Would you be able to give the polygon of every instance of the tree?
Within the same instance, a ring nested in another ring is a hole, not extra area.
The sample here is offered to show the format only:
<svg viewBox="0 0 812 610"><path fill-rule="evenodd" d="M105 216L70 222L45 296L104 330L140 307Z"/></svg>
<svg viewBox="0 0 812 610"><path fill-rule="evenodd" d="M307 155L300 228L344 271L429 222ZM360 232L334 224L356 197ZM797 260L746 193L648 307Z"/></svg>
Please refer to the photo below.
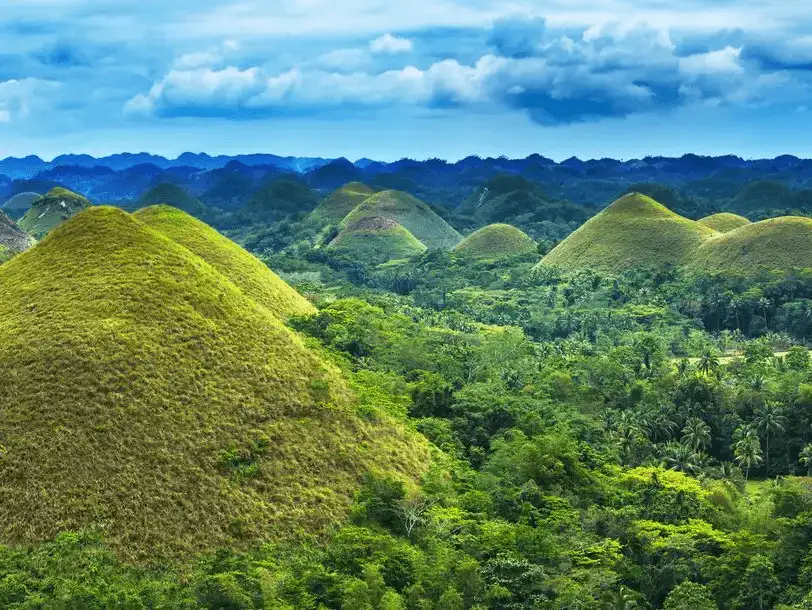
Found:
<svg viewBox="0 0 812 610"><path fill-rule="evenodd" d="M412 497L397 500L393 507L393 511L398 518L407 536L410 537L415 529L417 527L425 521L425 515L434 504L434 501L418 497Z"/></svg>
<svg viewBox="0 0 812 610"><path fill-rule="evenodd" d="M773 562L764 555L755 555L750 560L746 568L738 602L740 608L750 608L756 610L765 610L772 607L780 587L779 582L774 570Z"/></svg>
<svg viewBox="0 0 812 610"><path fill-rule="evenodd" d="M698 366L699 370L703 372L706 376L717 369L719 366L720 362L716 354L711 350L709 349L704 352L700 358Z"/></svg>
<svg viewBox="0 0 812 610"><path fill-rule="evenodd" d="M760 444L755 428L749 427L737 429L735 436L740 438L733 444L734 457L739 466L745 469L745 481L748 480L750 468L759 465L763 460Z"/></svg>
<svg viewBox="0 0 812 610"><path fill-rule="evenodd" d="M799 462L807 468L807 476L812 478L812 442L804 446L800 453Z"/></svg>
<svg viewBox="0 0 812 610"><path fill-rule="evenodd" d="M693 417L688 420L683 430L682 443L692 448L695 452L699 452L707 448L710 444L711 440L710 427L703 421L697 417Z"/></svg>
<svg viewBox="0 0 812 610"><path fill-rule="evenodd" d="M710 594L704 586L693 582L687 581L678 585L670 592L663 605L663 610L717 610L717 606Z"/></svg>
<svg viewBox="0 0 812 610"><path fill-rule="evenodd" d="M663 461L666 466L671 469L687 473L693 473L698 472L701 468L700 460L698 454L688 445L682 443L670 442L666 444L663 453Z"/></svg>
<svg viewBox="0 0 812 610"><path fill-rule="evenodd" d="M786 419L783 415L781 410L775 404L767 403L762 407L757 415L756 422L756 428L760 436L764 437L765 443L766 466L769 470L770 454L770 439L780 433L785 432Z"/></svg>

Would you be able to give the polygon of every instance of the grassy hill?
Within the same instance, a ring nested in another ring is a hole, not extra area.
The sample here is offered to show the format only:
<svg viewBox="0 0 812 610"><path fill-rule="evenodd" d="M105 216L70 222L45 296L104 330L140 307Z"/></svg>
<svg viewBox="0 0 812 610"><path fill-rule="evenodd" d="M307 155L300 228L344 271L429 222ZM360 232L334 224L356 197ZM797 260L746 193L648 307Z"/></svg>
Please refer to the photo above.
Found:
<svg viewBox="0 0 812 610"><path fill-rule="evenodd" d="M653 267L684 262L702 242L717 234L714 230L702 224L678 215L649 197L635 193L622 197L585 223L543 258L539 265L552 265L571 270L592 268L608 272L619 272L631 267Z"/></svg>
<svg viewBox="0 0 812 610"><path fill-rule="evenodd" d="M721 233L725 233L733 230L750 223L750 220L737 214L729 213L718 213L700 219L698 222L712 229Z"/></svg>
<svg viewBox="0 0 812 610"><path fill-rule="evenodd" d="M371 187L359 182L351 182L332 192L320 202L310 215L308 221L312 224L322 225L338 223L357 206L376 192Z"/></svg>
<svg viewBox="0 0 812 610"><path fill-rule="evenodd" d="M25 232L21 230L13 220L2 211L0 209L0 249L0 262L3 262L12 255L25 250L31 245L31 239Z"/></svg>
<svg viewBox="0 0 812 610"><path fill-rule="evenodd" d="M39 240L63 222L79 212L90 206L90 202L84 197L64 188L58 187L52 189L42 196L33 201L31 207L18 222L20 228Z"/></svg>
<svg viewBox="0 0 812 610"><path fill-rule="evenodd" d="M786 271L795 268L812 268L812 219L804 217L779 217L745 225L737 229L713 237L702 244L687 262L686 267L693 271L710 273L723 272L733 272L747 274L763 270L779 270Z"/></svg>
<svg viewBox="0 0 812 610"><path fill-rule="evenodd" d="M367 217L383 216L390 219L401 225L428 248L449 250L462 240L460 234L449 225L426 204L418 199L404 192L391 190L386 190L373 195L357 206L345 217L342 223L344 227L348 227Z"/></svg>
<svg viewBox="0 0 812 610"><path fill-rule="evenodd" d="M142 209L133 214L137 219L191 250L224 275L256 302L266 307L274 314L283 317L293 314L304 314L315 313L315 308L302 296L280 278L263 263L248 252L204 223L177 208L161 205Z"/></svg>
<svg viewBox="0 0 812 610"><path fill-rule="evenodd" d="M327 247L328 251L369 264L377 264L396 259L408 258L426 250L426 246L401 225L389 218L377 216L370 216L348 225Z"/></svg>
<svg viewBox="0 0 812 610"><path fill-rule="evenodd" d="M492 224L478 230L463 239L453 250L458 253L470 256L486 258L496 258L537 251L537 245L533 239L514 226L506 224Z"/></svg>
<svg viewBox="0 0 812 610"><path fill-rule="evenodd" d="M4 203L0 207L8 216L15 220L19 219L30 209L34 201L40 197L40 194L32 192L23 192L13 196Z"/></svg>
<svg viewBox="0 0 812 610"><path fill-rule="evenodd" d="M242 214L255 221L270 221L285 216L311 212L316 206L318 202L318 194L297 176L293 175L286 175L279 177L275 176L265 182L252 196L241 210Z"/></svg>
<svg viewBox="0 0 812 610"><path fill-rule="evenodd" d="M174 207L194 216L198 218L206 219L213 211L198 199L190 194L181 187L175 184L168 182L162 182L143 193L138 202L138 208L143 208L162 204Z"/></svg>
<svg viewBox="0 0 812 610"><path fill-rule="evenodd" d="M120 209L99 207L82 212L33 248L0 267L0 439L4 448L0 465L0 538L6 544L25 544L52 538L58 531L102 525L108 542L125 558L159 560L224 547L240 547L301 532L319 532L345 516L361 477L370 470L396 471L413 480L429 462L425 445L385 417L359 418L339 372L306 347L298 337L203 259Z"/></svg>

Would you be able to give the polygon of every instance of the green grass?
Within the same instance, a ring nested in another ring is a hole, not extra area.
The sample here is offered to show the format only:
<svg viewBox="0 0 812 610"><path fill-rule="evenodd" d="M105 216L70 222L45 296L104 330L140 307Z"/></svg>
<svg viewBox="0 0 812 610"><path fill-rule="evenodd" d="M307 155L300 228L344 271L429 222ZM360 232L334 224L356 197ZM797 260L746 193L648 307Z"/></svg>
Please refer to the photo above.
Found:
<svg viewBox="0 0 812 610"><path fill-rule="evenodd" d="M12 218L16 220L22 217L31 207L34 201L42 195L32 192L23 192L12 197L0 206L0 208Z"/></svg>
<svg viewBox="0 0 812 610"><path fill-rule="evenodd" d="M557 266L567 270L591 268L607 272L619 272L632 267L655 267L684 262L702 242L716 235L715 231L697 222L678 215L659 203L641 194L633 193L619 199L588 221L550 252L539 264Z"/></svg>
<svg viewBox="0 0 812 610"><path fill-rule="evenodd" d="M322 225L338 223L357 206L376 192L371 187L359 182L351 182L334 191L324 198L313 211L308 219L310 224Z"/></svg>
<svg viewBox="0 0 812 610"><path fill-rule="evenodd" d="M715 236L703 243L689 259L686 265L687 270L703 273L732 273L749 274L767 270L788 271L795 268L812 268L812 219L801 217L780 217L746 225L732 231Z"/></svg>
<svg viewBox="0 0 812 610"><path fill-rule="evenodd" d="M409 258L426 250L426 246L400 224L388 218L371 216L363 218L345 228L327 247L329 251L369 265L375 265L398 259Z"/></svg>
<svg viewBox="0 0 812 610"><path fill-rule="evenodd" d="M251 254L201 221L174 207L160 205L142 209L133 214L136 218L197 254L224 275L256 302L266 307L277 316L302 315L316 313L316 308L280 278L263 263Z"/></svg>
<svg viewBox="0 0 812 610"><path fill-rule="evenodd" d="M357 206L343 219L342 226L347 227L366 217L382 216L393 220L405 228L429 249L438 249L449 250L462 240L460 234L449 225L426 204L418 199L404 192L391 190L386 190L373 195Z"/></svg>
<svg viewBox="0 0 812 610"><path fill-rule="evenodd" d="M9 255L27 249L31 244L31 238L10 218L2 211L0 211L0 246L7 250Z"/></svg>
<svg viewBox="0 0 812 610"><path fill-rule="evenodd" d="M537 250L537 244L526 234L514 226L506 224L492 224L478 230L466 237L454 248L455 252L469 256L485 258L496 258L533 252Z"/></svg>
<svg viewBox="0 0 812 610"><path fill-rule="evenodd" d="M729 213L718 213L700 219L698 222L712 229L721 233L725 233L733 230L745 225L750 224L750 220L737 214Z"/></svg>
<svg viewBox="0 0 812 610"><path fill-rule="evenodd" d="M52 539L59 531L102 525L107 541L124 557L134 560L178 559L222 547L244 548L304 531L319 533L345 517L360 480L368 470L393 471L412 481L424 471L429 459L425 443L384 416L361 418L339 371L307 347L300 338L198 255L119 209L94 206L65 223L38 244L0 267L0 443L0 540L8 544L25 544Z"/></svg>
<svg viewBox="0 0 812 610"><path fill-rule="evenodd" d="M56 227L72 216L90 206L89 201L82 196L61 187L55 187L46 194L34 200L31 207L23 216L18 223L21 228L36 239L41 239Z"/></svg>

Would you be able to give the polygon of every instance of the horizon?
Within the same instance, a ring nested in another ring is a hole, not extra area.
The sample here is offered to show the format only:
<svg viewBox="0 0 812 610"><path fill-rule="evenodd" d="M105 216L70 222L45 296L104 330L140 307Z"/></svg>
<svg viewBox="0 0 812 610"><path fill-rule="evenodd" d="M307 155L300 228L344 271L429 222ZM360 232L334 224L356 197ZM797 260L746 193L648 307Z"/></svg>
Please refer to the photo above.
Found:
<svg viewBox="0 0 812 610"><path fill-rule="evenodd" d="M169 158L190 149L225 155L272 149L282 156L393 160L438 157L451 160L469 156L522 158L540 150L551 159L700 155L736 154L746 158L769 158L784 154L812 157L812 144L800 128L812 120L812 45L807 33L812 11L798 3L720 3L709 0L590 0L577 6L558 0L541 8L526 0L510 3L419 0L407 7L370 0L300 0L282 5L249 0L236 4L220 0L167 3L146 0L133 7L107 0L30 0L6 5L0 29L0 157L35 155L46 158L68 153L102 156L126 149L149 150Z"/></svg>

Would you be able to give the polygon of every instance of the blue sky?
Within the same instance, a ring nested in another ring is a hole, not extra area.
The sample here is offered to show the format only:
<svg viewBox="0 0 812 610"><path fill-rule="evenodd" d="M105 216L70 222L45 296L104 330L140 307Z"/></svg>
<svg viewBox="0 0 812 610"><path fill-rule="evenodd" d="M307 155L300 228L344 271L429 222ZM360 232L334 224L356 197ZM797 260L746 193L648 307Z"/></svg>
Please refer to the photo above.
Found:
<svg viewBox="0 0 812 610"><path fill-rule="evenodd" d="M651 154L739 154L748 158L788 153L812 157L812 9L806 0L649 0L527 1L519 0L237 0L143 0L133 3L116 0L0 0L0 156L36 153L47 158L65 152L98 154L143 150L172 156L187 150L220 153L252 152L393 160L404 156L458 158L471 154L521 156L537 152L559 160L570 156L631 158Z"/></svg>

